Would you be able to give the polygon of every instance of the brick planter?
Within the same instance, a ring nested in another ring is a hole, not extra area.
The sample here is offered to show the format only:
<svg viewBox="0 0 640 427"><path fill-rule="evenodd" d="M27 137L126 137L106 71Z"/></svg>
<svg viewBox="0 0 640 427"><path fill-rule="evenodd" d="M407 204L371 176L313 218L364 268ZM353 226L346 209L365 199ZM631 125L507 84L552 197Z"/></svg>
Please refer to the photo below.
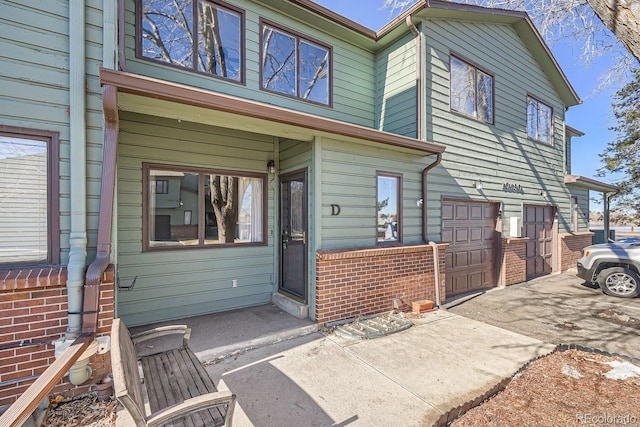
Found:
<svg viewBox="0 0 640 427"><path fill-rule="evenodd" d="M435 274L432 248L428 245L384 247L377 248L318 251L316 255L316 298L315 317L317 322L322 323L350 318L355 316L373 314L391 310L393 298L399 298L407 309L411 308L412 302L427 299L435 301ZM441 302L445 300L445 267L444 254L447 244L438 244L439 253L440 289Z"/></svg>

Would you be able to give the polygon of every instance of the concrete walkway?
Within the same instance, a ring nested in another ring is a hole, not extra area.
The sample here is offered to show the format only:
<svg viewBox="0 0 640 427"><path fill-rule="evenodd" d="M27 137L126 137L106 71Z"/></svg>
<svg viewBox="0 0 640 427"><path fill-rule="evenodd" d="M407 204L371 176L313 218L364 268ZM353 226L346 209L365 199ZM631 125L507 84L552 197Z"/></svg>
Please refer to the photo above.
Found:
<svg viewBox="0 0 640 427"><path fill-rule="evenodd" d="M640 298L626 299L607 296L598 288L585 286L583 280L571 274L554 274L517 285L496 289L474 297L465 302L448 304L450 312L529 336L550 343L578 344L631 357L640 357Z"/></svg>
<svg viewBox="0 0 640 427"><path fill-rule="evenodd" d="M430 426L442 413L477 396L504 378L511 375L532 358L548 353L555 347L541 341L444 311L424 314L415 326L404 331L372 340L351 340L315 332L308 335L242 352L223 359L215 359L206 368L221 389L229 389L238 395L234 426L284 427L289 426Z"/></svg>

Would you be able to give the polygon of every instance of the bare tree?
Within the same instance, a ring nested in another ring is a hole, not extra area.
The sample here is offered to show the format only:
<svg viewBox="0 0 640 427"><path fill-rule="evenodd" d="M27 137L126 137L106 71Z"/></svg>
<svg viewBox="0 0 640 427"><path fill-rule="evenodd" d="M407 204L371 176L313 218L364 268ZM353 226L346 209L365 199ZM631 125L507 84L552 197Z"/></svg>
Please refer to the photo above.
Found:
<svg viewBox="0 0 640 427"><path fill-rule="evenodd" d="M622 76L627 76L629 71L637 66L640 59L640 2L636 0L451 0L455 2L503 9L527 11L546 42L552 44L560 40L579 43L582 51L581 60L588 63L606 54L612 54L614 66L603 78L603 82L620 81ZM383 7L395 12L403 10L421 0L383 0Z"/></svg>
<svg viewBox="0 0 640 427"><path fill-rule="evenodd" d="M238 197L237 192L238 183L236 177L223 175L210 175L211 202L216 218L218 230L218 239L220 243L234 243L236 226L238 214Z"/></svg>

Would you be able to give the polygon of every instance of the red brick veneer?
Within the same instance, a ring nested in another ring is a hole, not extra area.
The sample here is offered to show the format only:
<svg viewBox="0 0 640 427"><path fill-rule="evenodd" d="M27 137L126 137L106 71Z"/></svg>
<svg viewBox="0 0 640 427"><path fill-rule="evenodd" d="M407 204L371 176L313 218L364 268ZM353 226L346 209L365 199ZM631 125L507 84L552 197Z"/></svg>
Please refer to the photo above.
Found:
<svg viewBox="0 0 640 427"><path fill-rule="evenodd" d="M577 233L564 233L559 235L559 241L560 265L561 273L576 268L576 262L581 256L583 248L592 244L592 238L594 234L593 232L579 232Z"/></svg>
<svg viewBox="0 0 640 427"><path fill-rule="evenodd" d="M526 281L526 244L529 238L507 238L502 240L502 259L500 277L500 285L506 286Z"/></svg>
<svg viewBox="0 0 640 427"><path fill-rule="evenodd" d="M66 286L67 276L65 268L47 268L43 269L21 270L0 273L0 344L5 345L15 343L42 343L55 341L64 335L67 327L67 291ZM54 360L54 344L39 344L0 349L0 384L27 377L41 374ZM111 266L105 273L100 288L98 325L97 336L109 335L114 312L114 277L113 270ZM92 384L98 381L111 372L110 353L92 356L90 363L94 373L87 383L76 387L69 383L66 376L54 389L52 393L71 396L87 392ZM13 403L28 387L35 380L26 380L0 387L0 407Z"/></svg>
<svg viewBox="0 0 640 427"><path fill-rule="evenodd" d="M435 279L432 247L426 245L358 249L330 250L319 250L316 254L316 297L315 316L317 322L322 323L392 310L392 298L399 298L408 309L413 301L426 299L435 300ZM439 244L440 295L441 301L445 301L445 263L444 254L447 244Z"/></svg>

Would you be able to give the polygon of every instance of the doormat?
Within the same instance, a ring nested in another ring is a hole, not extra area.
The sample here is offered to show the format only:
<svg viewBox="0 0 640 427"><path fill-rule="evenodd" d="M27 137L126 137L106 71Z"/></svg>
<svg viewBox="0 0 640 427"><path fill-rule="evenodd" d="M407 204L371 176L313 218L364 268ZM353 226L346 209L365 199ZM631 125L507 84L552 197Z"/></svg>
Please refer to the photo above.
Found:
<svg viewBox="0 0 640 427"><path fill-rule="evenodd" d="M398 332L405 330L413 326L413 323L402 314L392 312L368 318L359 318L349 323L337 326L331 331L342 338L353 339L372 339Z"/></svg>

